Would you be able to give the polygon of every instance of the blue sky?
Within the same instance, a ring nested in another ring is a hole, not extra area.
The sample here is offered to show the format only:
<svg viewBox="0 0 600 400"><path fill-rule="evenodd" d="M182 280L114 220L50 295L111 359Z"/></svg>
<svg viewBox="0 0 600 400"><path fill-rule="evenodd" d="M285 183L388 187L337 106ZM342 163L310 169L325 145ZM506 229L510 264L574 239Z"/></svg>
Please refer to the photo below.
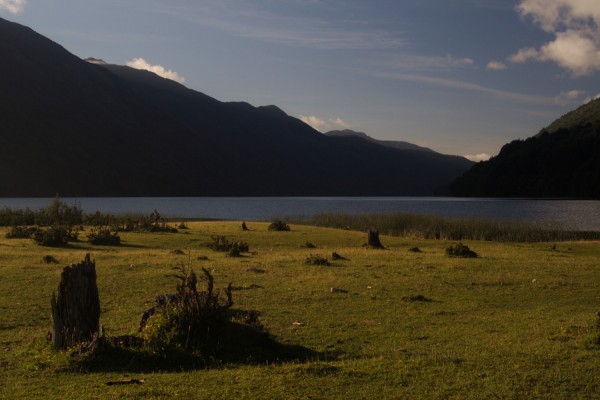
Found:
<svg viewBox="0 0 600 400"><path fill-rule="evenodd" d="M256 106L274 104L322 131L347 128L362 131L378 139L404 140L449 154L477 156L495 155L504 143L532 136L554 119L600 94L600 0L167 0L0 0L0 17L26 25L57 42L80 58L95 57L112 63L150 69L223 101L246 101Z"/></svg>

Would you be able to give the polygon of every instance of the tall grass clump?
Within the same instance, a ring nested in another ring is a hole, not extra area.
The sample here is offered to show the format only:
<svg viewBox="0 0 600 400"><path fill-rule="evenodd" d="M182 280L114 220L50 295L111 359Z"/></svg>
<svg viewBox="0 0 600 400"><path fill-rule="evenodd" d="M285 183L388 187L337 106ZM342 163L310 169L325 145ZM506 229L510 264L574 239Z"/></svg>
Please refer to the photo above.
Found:
<svg viewBox="0 0 600 400"><path fill-rule="evenodd" d="M70 205L60 200L60 197L56 196L49 205L34 212L28 208L22 210L20 209L14 210L7 207L0 209L0 226L30 226L34 225L43 226L70 226L81 225L83 221L83 211L78 203Z"/></svg>
<svg viewBox="0 0 600 400"><path fill-rule="evenodd" d="M533 222L507 221L479 218L433 216L405 213L383 214L361 214L357 215L340 213L324 213L315 216L303 217L291 217L287 219L294 223L361 231L365 231L372 226L377 226L380 233L392 236L406 236L427 239L435 239L459 241L464 240L479 240L507 242L534 242L580 240L600 240L600 232L583 232L566 230L558 226L545 226Z"/></svg>

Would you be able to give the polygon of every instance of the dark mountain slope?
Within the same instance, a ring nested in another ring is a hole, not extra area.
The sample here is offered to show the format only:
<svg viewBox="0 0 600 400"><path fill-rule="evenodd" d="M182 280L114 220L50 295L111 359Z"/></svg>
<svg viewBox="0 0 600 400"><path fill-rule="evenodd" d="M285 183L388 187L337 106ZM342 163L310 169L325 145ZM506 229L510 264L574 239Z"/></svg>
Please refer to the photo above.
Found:
<svg viewBox="0 0 600 400"><path fill-rule="evenodd" d="M464 196L554 197L581 198L600 198L600 100L595 100L560 118L537 135L524 141L513 141L502 148L498 156L475 165L451 185L450 190L453 195Z"/></svg>
<svg viewBox="0 0 600 400"><path fill-rule="evenodd" d="M275 106L254 107L246 103L224 103L148 72L121 66L85 62L67 52L60 46L25 27L0 19L0 186L0 196L92 196L341 195L406 195L429 194L462 173L470 165L467 160L437 154L430 156L388 148L352 138L330 138L322 135L297 119L289 116Z"/></svg>
<svg viewBox="0 0 600 400"><path fill-rule="evenodd" d="M422 150L420 151L434 152L431 149L413 144L408 142L403 141L381 140L375 139L369 136L363 132L358 132L347 129L342 130L335 130L323 133L327 136L345 137L350 136L354 136L362 138L385 146L403 150Z"/></svg>

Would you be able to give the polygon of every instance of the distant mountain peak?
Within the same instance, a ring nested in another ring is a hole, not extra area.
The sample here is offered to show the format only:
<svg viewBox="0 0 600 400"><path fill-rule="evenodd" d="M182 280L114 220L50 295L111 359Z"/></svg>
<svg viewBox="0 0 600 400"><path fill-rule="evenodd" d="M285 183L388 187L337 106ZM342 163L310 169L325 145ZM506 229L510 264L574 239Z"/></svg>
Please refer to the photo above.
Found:
<svg viewBox="0 0 600 400"><path fill-rule="evenodd" d="M267 105L265 106L261 106L257 107L258 109L275 115L276 114L283 116L287 116L287 113L277 106L275 105Z"/></svg>

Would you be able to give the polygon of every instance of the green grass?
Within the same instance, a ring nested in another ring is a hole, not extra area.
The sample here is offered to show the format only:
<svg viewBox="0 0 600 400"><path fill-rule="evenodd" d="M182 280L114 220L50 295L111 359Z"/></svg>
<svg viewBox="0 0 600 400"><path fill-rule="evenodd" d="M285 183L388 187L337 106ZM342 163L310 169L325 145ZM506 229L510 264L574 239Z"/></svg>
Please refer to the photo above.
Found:
<svg viewBox="0 0 600 400"><path fill-rule="evenodd" d="M292 224L289 232L268 231L268 223L247 223L249 231L241 231L239 222L187 222L189 229L176 234L154 233L121 233L122 247L93 246L82 240L66 248L41 248L28 239L6 239L0 230L0 399L117 398L134 399L171 398L270 398L274 399L325 398L363 399L368 398L516 398L600 398L600 382L597 377L600 346L596 312L600 310L600 241L559 242L553 251L553 242L525 243L461 240L480 256L474 259L449 258L444 249L456 242L403 236L380 236L386 250L365 249L366 233ZM67 354L52 352L45 336L50 329L50 296L57 288L63 266L81 261L88 251L96 261L101 307L101 322L109 335L134 334L142 312L152 304L156 295L175 291L175 280L166 276L174 264L190 261L197 271L206 266L213 274L217 288L228 284L251 289L234 291L234 308L260 311L261 321L280 345L297 349L296 357L260 362L214 362L204 367L145 358L142 354L129 354L127 358L107 360L105 367L78 373ZM249 244L250 253L236 259L205 247L213 235L226 235ZM329 259L331 266L305 264L309 254L320 254ZM107 386L107 382L135 378L146 379L142 385ZM45 264L42 257L52 254L60 264ZM334 251L348 260L333 261L330 254ZM349 293L331 293L331 287L343 289ZM308 241L317 248L305 248ZM417 246L422 252L408 251Z"/></svg>

